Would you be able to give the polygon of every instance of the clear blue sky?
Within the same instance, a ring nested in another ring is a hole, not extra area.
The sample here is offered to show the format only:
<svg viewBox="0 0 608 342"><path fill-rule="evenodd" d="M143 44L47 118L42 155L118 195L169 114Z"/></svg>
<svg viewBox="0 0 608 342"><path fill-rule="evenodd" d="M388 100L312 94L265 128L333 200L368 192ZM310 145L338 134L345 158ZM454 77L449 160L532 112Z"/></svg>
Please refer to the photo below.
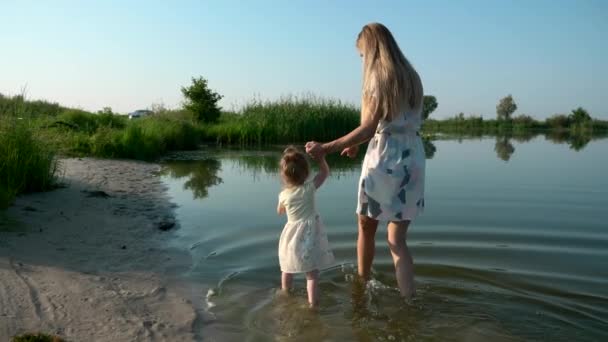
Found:
<svg viewBox="0 0 608 342"><path fill-rule="evenodd" d="M543 0L484 1L126 1L32 1L0 0L0 93L17 94L26 85L28 97L46 99L91 110L109 106L117 111L125 112L162 102L172 108L181 103L180 86L188 84L191 77L201 75L209 80L210 86L225 96L222 105L228 109L239 106L255 95L272 100L284 94L310 92L354 103L360 102L361 64L354 46L356 35L365 23L378 20L391 29L405 54L421 74L426 93L438 96L439 108L432 116L445 117L461 112L493 117L498 99L511 93L519 105L519 112L542 118L555 113L565 113L578 106L586 107L594 117L608 118L608 1L596 0L547 1Z"/></svg>

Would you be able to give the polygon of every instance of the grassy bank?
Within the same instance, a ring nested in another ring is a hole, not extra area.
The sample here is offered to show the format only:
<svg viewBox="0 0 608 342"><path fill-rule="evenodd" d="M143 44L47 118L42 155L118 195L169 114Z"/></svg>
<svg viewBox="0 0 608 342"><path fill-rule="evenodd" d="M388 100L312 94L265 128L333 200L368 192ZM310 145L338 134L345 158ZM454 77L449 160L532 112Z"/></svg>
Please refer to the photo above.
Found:
<svg viewBox="0 0 608 342"><path fill-rule="evenodd" d="M46 119L38 123L38 134L63 155L92 156L110 158L123 158L143 160L153 160L172 150L184 150L196 148L200 142L200 133L196 125L190 122L162 115L130 121L122 116L110 114L93 114L79 112L75 113L70 112L59 115L56 119Z"/></svg>
<svg viewBox="0 0 608 342"><path fill-rule="evenodd" d="M70 156L91 156L113 158L123 158L145 160L153 160L172 150L184 150L197 148L202 139L202 132L199 125L181 116L177 112L161 114L137 120L129 120L126 116L108 112L92 113L76 109L63 108L58 112L50 114L43 113L39 115L21 113L18 108L28 107L28 101L21 105L3 106L0 100L0 105L5 111L0 113L0 124L6 127L17 124L23 130L27 130L32 137L39 141L43 141L48 148L60 154ZM16 138L11 135L7 135L2 138L12 140Z"/></svg>
<svg viewBox="0 0 608 342"><path fill-rule="evenodd" d="M7 207L14 199L17 194L47 190L53 187L55 183L55 174L57 170L57 163L54 150L48 147L45 142L36 137L28 123L4 117L0 122L0 208Z"/></svg>
<svg viewBox="0 0 608 342"><path fill-rule="evenodd" d="M153 160L172 150L184 150L197 148L202 140L202 132L199 126L177 112L161 114L152 117L136 120L129 120L124 116L115 114L107 110L96 114L80 110L67 108L44 101L26 101L22 96L10 97L0 96L0 208L8 206L18 194L46 190L54 186L57 167L56 155L75 156L89 156L146 160Z"/></svg>

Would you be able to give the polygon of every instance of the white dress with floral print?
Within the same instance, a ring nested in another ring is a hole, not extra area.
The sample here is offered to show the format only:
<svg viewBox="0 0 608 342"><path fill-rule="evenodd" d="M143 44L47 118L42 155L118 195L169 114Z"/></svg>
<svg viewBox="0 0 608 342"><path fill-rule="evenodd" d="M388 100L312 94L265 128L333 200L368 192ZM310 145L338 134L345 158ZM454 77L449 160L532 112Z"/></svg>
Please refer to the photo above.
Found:
<svg viewBox="0 0 608 342"><path fill-rule="evenodd" d="M357 214L363 215L381 221L396 221L413 220L424 208L425 160L424 146L419 133L422 121L421 110L410 110L396 117L391 121L383 120L379 122L375 136L370 140L363 164L359 185Z"/></svg>
<svg viewBox="0 0 608 342"><path fill-rule="evenodd" d="M316 210L314 197L316 189L313 182L309 181L300 186L284 189L279 195L279 202L286 210L287 222L280 236L278 252L281 271L287 273L300 273L327 268L334 263L334 257L329 245L321 220Z"/></svg>

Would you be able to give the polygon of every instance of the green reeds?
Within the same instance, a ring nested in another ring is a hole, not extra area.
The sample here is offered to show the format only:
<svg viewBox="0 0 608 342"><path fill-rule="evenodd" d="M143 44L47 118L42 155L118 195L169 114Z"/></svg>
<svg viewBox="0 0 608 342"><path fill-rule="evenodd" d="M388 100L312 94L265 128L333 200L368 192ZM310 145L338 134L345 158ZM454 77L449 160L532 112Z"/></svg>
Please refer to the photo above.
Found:
<svg viewBox="0 0 608 342"><path fill-rule="evenodd" d="M284 97L276 101L264 101L254 100L244 106L240 114L217 124L203 128L206 140L229 144L248 145L265 145L283 143L305 142L311 140L325 141L334 139L349 132L359 124L359 110L354 106L335 100L322 98L311 95L306 95L302 97L290 96Z"/></svg>
<svg viewBox="0 0 608 342"><path fill-rule="evenodd" d="M54 151L48 147L45 143L36 137L32 128L25 121L4 116L0 121L0 208L7 207L14 199L17 194L46 190L55 186L55 175L57 171L57 162Z"/></svg>

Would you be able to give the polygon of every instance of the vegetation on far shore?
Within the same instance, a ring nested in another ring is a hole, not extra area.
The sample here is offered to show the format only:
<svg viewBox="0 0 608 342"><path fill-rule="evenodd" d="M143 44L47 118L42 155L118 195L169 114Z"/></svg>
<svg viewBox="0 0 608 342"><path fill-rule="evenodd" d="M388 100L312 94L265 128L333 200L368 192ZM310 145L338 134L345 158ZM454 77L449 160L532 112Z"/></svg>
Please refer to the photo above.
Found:
<svg viewBox="0 0 608 342"><path fill-rule="evenodd" d="M353 105L312 95L284 97L274 101L252 100L237 113L224 111L217 105L222 96L210 89L205 78L193 78L190 86L181 89L185 99L183 108L167 109L162 106L152 107L153 114L147 117L131 120L106 108L94 113L44 101L28 101L22 95L9 97L0 94L0 208L8 206L17 194L48 189L54 187L54 178L57 168L56 155L154 160L170 151L197 149L201 144L234 145L244 146L282 144L312 140L327 141L347 133L359 125L359 108ZM582 108L577 108L567 115L556 115L543 121L538 121L527 115L512 116L517 107L511 95L498 102L496 119L486 119L475 115L466 117L463 113L442 121L428 117L439 106L435 96L425 96L423 111L426 119L423 128L424 137L428 137L440 133L463 135L491 135L525 137L541 132L552 137L572 139L608 134L608 121L595 120Z"/></svg>

